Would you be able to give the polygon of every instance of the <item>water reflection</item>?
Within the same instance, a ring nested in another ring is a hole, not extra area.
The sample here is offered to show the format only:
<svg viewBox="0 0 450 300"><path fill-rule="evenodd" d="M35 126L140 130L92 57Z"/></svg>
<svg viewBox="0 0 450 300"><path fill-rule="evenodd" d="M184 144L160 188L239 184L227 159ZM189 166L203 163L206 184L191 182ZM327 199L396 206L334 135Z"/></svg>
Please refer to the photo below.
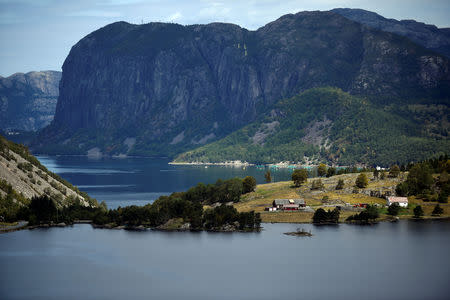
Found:
<svg viewBox="0 0 450 300"><path fill-rule="evenodd" d="M352 226L346 225L317 227L307 224L300 226L314 234L311 238L285 236L284 232L293 231L300 225L294 224L264 224L265 230L260 233L195 233L147 231L143 232L116 230L94 229L87 225L76 225L72 227L17 232L0 235L0 264L3 269L0 280L0 294L3 299L119 299L171 299L175 298L192 299L413 299L446 299L450 291L448 284L450 265L447 255L450 244L450 223L429 223L421 224L402 221L394 224L385 223L374 226Z"/></svg>

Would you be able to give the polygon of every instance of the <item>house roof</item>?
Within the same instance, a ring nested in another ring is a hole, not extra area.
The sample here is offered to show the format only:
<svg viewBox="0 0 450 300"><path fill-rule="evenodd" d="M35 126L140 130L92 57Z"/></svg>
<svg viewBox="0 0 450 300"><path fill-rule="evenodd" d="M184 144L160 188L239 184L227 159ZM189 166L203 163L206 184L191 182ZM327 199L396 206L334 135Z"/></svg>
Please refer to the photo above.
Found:
<svg viewBox="0 0 450 300"><path fill-rule="evenodd" d="M305 200L301 199L275 199L274 202L275 205L301 205L305 204Z"/></svg>
<svg viewBox="0 0 450 300"><path fill-rule="evenodd" d="M406 197L395 197L391 196L393 197L388 197L387 200L392 203L396 202L397 203L408 203L408 198Z"/></svg>

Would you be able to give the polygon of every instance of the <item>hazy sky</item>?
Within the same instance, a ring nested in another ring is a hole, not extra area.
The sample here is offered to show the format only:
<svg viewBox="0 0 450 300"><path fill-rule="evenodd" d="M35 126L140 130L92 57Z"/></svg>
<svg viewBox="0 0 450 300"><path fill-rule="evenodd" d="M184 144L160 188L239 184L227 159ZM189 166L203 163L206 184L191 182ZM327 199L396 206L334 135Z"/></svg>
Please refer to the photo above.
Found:
<svg viewBox="0 0 450 300"><path fill-rule="evenodd" d="M62 65L72 46L90 32L115 21L125 21L138 24L154 21L168 21L183 24L202 24L216 21L234 23L249 29L256 29L284 14L307 10L328 10L338 7L360 8L376 12L388 18L403 19L411 19L443 27L450 27L450 0L349 0L345 1L327 0L163 0L0 0L0 76L8 76L16 72L23 72L45 70L61 70Z"/></svg>

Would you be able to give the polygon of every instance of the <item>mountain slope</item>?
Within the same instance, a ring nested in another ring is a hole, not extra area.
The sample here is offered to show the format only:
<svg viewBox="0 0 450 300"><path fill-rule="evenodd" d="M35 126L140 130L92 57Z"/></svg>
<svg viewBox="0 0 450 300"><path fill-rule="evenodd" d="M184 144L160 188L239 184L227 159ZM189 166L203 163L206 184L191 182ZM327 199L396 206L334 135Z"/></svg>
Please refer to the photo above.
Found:
<svg viewBox="0 0 450 300"><path fill-rule="evenodd" d="M19 208L29 203L30 199L34 196L49 195L56 203L57 207L65 207L71 204L78 203L84 206L98 206L97 200L91 198L86 194L80 191L69 183L55 174L49 171L33 156L28 151L24 146L9 141L0 135L0 216L14 215Z"/></svg>
<svg viewBox="0 0 450 300"><path fill-rule="evenodd" d="M448 98L450 87L449 60L425 49L400 36L367 28L332 12L303 12L293 15L286 15L253 32L231 24L214 23L206 25L183 26L175 24L152 23L141 25L134 25L123 22L114 23L89 34L73 47L64 64L59 99L54 120L50 126L44 129L33 145L33 149L40 152L81 154L92 153L171 156L181 152L218 139L254 120L279 100L309 88L323 86L335 86L354 94L370 95L371 101L390 103L399 99L434 98Z"/></svg>
<svg viewBox="0 0 450 300"><path fill-rule="evenodd" d="M306 91L292 98L280 101L267 115L218 141L179 155L174 161L179 162L219 162L241 160L253 163L272 163L287 161L305 163L310 160L323 161L343 165L359 163L389 165L393 163L405 163L418 160L440 153L445 153L450 148L448 116L450 112L448 105L407 105L402 108L394 106L379 109L364 98L356 97L335 88L314 88ZM428 109L426 116L431 118L425 121L423 114Z"/></svg>
<svg viewBox="0 0 450 300"><path fill-rule="evenodd" d="M13 130L36 131L48 125L52 120L55 112L57 100L59 93L59 84L61 77L61 72L53 71L43 71L41 72L17 73L6 78L0 77L0 130Z"/></svg>
<svg viewBox="0 0 450 300"><path fill-rule="evenodd" d="M387 19L373 12L360 9L339 8L331 10L351 20L352 20L376 29L397 34L408 38L414 42L427 48L433 50L450 58L450 32L449 28L437 28L436 26L426 24L412 20L403 20L399 21L394 19Z"/></svg>

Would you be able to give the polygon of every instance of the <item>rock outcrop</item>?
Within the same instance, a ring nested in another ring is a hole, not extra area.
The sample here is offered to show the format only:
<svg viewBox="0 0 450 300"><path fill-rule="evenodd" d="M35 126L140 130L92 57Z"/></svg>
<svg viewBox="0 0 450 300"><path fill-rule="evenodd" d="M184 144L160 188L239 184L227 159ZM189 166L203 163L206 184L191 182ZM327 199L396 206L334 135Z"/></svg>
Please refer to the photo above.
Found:
<svg viewBox="0 0 450 300"><path fill-rule="evenodd" d="M59 93L59 84L61 77L61 72L53 71L44 71L40 72L17 73L5 78L0 77L0 129L7 131L15 130L32 131L38 130L50 124L53 118Z"/></svg>
<svg viewBox="0 0 450 300"><path fill-rule="evenodd" d="M400 36L368 28L332 12L302 12L284 16L255 31L249 31L236 25L219 23L185 26L175 24L153 23L138 25L119 22L108 25L86 36L73 47L64 63L59 98L54 119L50 126L43 130L33 146L36 151L51 153L71 153L86 154L88 150L98 148L101 153L114 154L159 155L170 156L218 139L252 121L278 101L312 87L335 86L351 93L368 95L375 101L381 98L385 101L402 98L448 97L450 88L449 60ZM132 146L124 141L134 140Z"/></svg>
<svg viewBox="0 0 450 300"><path fill-rule="evenodd" d="M15 206L23 206L27 204L32 197L46 195L50 196L58 207L62 208L73 204L77 204L94 207L98 206L97 200L91 198L85 193L81 192L75 187L57 175L47 170L44 166L40 164L36 157L32 156L24 146L9 141L0 135L0 216Z"/></svg>

